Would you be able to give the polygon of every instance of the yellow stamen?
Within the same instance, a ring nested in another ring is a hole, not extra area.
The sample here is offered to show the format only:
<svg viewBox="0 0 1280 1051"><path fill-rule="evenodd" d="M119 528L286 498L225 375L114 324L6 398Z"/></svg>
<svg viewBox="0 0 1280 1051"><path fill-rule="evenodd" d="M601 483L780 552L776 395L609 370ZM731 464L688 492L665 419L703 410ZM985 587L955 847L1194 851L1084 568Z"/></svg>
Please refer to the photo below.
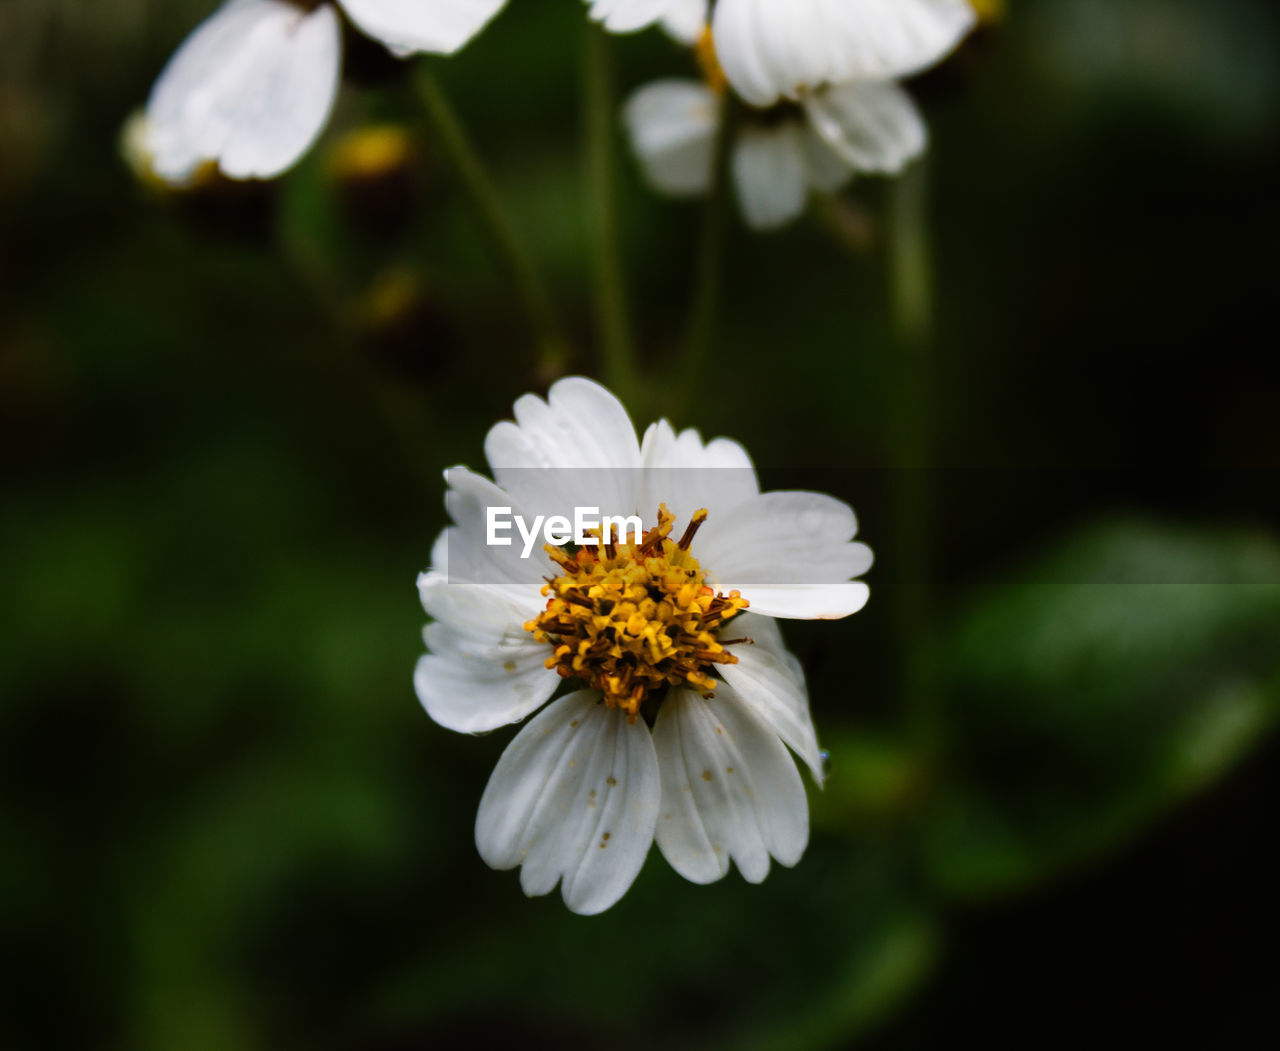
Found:
<svg viewBox="0 0 1280 1051"><path fill-rule="evenodd" d="M727 79L719 62L710 24L704 28L695 45L695 54L705 80L709 87L718 94L722 94L727 90L728 84Z"/></svg>
<svg viewBox="0 0 1280 1051"><path fill-rule="evenodd" d="M707 518L707 510L696 512L679 543L669 539L675 518L664 505L659 509L657 526L647 531L638 543L618 543L613 536L594 534L601 543L570 553L549 545L546 550L561 572L541 590L549 597L545 611L523 627L554 649L546 664L565 678L579 679L602 692L607 706L625 711L633 724L650 692L669 686L686 685L709 697L718 683L708 672L716 665L738 663L717 636L722 626L749 606L736 590L725 595L704 584L704 572L689 550L697 530Z"/></svg>

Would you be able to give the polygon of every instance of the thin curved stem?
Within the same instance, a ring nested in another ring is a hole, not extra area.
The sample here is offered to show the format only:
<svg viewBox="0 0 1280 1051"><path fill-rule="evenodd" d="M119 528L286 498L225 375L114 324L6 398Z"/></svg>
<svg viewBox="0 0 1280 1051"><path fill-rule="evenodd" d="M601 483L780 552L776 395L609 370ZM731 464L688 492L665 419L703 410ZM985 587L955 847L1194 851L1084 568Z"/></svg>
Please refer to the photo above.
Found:
<svg viewBox="0 0 1280 1051"><path fill-rule="evenodd" d="M586 133L586 162L597 315L605 381L625 400L634 395L636 380L623 263L622 235L617 196L616 105L608 34L592 22L586 28L583 75Z"/></svg>
<svg viewBox="0 0 1280 1051"><path fill-rule="evenodd" d="M555 369L568 358L568 346L551 297L528 248L511 219L495 183L436 77L423 64L416 79L417 92L435 132L438 143L450 159L497 254L512 280L539 345L540 364Z"/></svg>
<svg viewBox="0 0 1280 1051"><path fill-rule="evenodd" d="M715 338L717 321L722 297L726 230L729 205L730 147L734 132L735 114L731 101L727 97L721 100L716 141L714 146L711 188L705 202L693 284L694 292L684 344L685 366L692 381L681 386L685 397L700 387Z"/></svg>

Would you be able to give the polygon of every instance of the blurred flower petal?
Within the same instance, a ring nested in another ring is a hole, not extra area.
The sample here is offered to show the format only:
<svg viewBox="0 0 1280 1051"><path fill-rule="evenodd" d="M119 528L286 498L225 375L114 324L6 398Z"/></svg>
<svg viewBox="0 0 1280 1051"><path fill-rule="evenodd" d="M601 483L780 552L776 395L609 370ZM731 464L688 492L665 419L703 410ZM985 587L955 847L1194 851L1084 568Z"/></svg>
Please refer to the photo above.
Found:
<svg viewBox="0 0 1280 1051"><path fill-rule="evenodd" d="M170 61L156 83L147 108L148 131L147 144L158 176L175 183L187 182L204 162L214 162L231 179L272 178L292 166L312 144L328 119L336 93L340 69L341 37L336 11L326 4L307 14L283 0L231 0L197 28Z"/></svg>
<svg viewBox="0 0 1280 1051"><path fill-rule="evenodd" d="M770 0L720 0L715 9L713 28L719 62L736 92L754 106L768 106L783 98L795 98L824 85L854 80L887 80L911 75L939 62L974 25L975 15L967 0L788 0L786 4Z"/></svg>
<svg viewBox="0 0 1280 1051"><path fill-rule="evenodd" d="M707 192L711 182L715 141L719 120L720 101L712 90L699 81L671 79L654 82L634 92L624 107L624 117L633 147L647 180L660 192L675 196L701 195Z"/></svg>
<svg viewBox="0 0 1280 1051"><path fill-rule="evenodd" d="M911 161L923 154L927 144L927 131L918 110L907 93L894 83L868 83L852 82L806 97L804 104L812 128L831 150L856 171L897 174Z"/></svg>
<svg viewBox="0 0 1280 1051"><path fill-rule="evenodd" d="M796 122L788 121L772 127L749 126L743 130L734 148L732 159L733 172L743 215L752 227L762 230L778 228L795 219L804 211L808 190L801 131Z"/></svg>
<svg viewBox="0 0 1280 1051"><path fill-rule="evenodd" d="M639 30L661 20L669 20L676 25L686 24L701 11L701 18L705 22L706 0L590 0L590 17L599 22L610 32L623 33Z"/></svg>
<svg viewBox="0 0 1280 1051"><path fill-rule="evenodd" d="M506 0L340 0L343 8L358 27L393 50L404 53L422 52L442 54L451 54L467 44L505 6Z"/></svg>

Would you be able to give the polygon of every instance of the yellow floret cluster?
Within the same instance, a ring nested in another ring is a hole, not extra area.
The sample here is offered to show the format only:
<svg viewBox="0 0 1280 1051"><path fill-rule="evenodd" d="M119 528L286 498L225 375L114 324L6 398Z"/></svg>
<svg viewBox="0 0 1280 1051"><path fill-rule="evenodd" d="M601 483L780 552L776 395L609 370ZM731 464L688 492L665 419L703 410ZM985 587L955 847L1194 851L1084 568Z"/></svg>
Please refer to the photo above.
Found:
<svg viewBox="0 0 1280 1051"><path fill-rule="evenodd" d="M709 697L718 682L710 673L714 665L738 662L725 646L749 640L720 640L720 628L749 605L736 590L725 595L704 584L704 572L689 550L694 536L707 517L707 510L697 511L679 542L669 539L675 518L663 504L659 509L657 526L645 532L639 543L614 543L614 536L598 537L598 546L585 546L572 553L549 545L547 550L561 574L548 580L542 594L549 596L545 611L523 627L554 648L546 666L601 691L608 706L623 710L634 724L648 695L662 687L686 685Z"/></svg>

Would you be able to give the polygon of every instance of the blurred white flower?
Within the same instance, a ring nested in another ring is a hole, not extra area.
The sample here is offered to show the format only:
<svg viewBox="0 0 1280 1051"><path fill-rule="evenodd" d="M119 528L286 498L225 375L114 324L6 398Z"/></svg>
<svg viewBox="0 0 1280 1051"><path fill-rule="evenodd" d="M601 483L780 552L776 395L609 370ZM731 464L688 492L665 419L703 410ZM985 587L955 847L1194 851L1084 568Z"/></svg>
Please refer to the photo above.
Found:
<svg viewBox="0 0 1280 1051"><path fill-rule="evenodd" d="M417 52L452 53L464 45L501 9L507 0L342 0L338 3L295 3L290 0L228 0L185 40L156 81L147 106L147 149L157 176L175 184L187 183L204 164L214 163L230 179L273 178L296 163L320 134L331 113L340 77L342 48L339 6L357 27L401 56Z"/></svg>
<svg viewBox="0 0 1280 1051"><path fill-rule="evenodd" d="M732 174L744 216L753 228L764 230L782 226L802 214L811 190L833 193L858 173L896 174L925 151L928 131L907 93L893 83L853 82L808 93L800 104L782 103L766 111L745 112L731 154ZM701 81L670 79L643 86L625 103L624 118L633 147L648 181L659 191L680 197L706 194L713 179L714 152L722 103L715 90Z"/></svg>
<svg viewBox="0 0 1280 1051"><path fill-rule="evenodd" d="M737 93L751 105L767 106L782 98L794 99L822 85L865 80L892 80L916 74L943 59L974 25L975 14L967 0L785 0L720 0L715 9L713 31L724 72Z"/></svg>
<svg viewBox="0 0 1280 1051"><path fill-rule="evenodd" d="M591 17L600 22L609 31L619 33L633 32L659 22L680 38L700 31L707 22L708 0L588 0Z"/></svg>
<svg viewBox="0 0 1280 1051"><path fill-rule="evenodd" d="M946 56L973 26L976 14L967 0L717 0L711 25L724 75L737 94L754 107L767 107L782 99L796 100L822 86L854 81L886 81L907 77L930 67ZM707 22L707 0L594 0L590 13L610 30L624 33L661 20L679 35L688 35Z"/></svg>
<svg viewBox="0 0 1280 1051"><path fill-rule="evenodd" d="M872 564L870 549L853 541L857 520L848 505L808 491L761 493L750 458L740 445L724 438L705 443L695 430L676 433L665 420L650 426L640 442L623 405L606 388L582 378L556 382L545 401L529 394L515 404L515 420L492 428L484 446L495 482L459 467L447 472L450 525L433 547L432 568L418 579L422 604L432 619L415 676L415 689L429 716L448 729L479 734L522 720L544 705L566 680L579 688L549 703L509 744L482 795L475 836L481 857L497 870L521 867L521 884L528 896L547 894L560 882L567 907L583 915L601 912L616 902L634 881L654 839L671 865L688 880L705 884L725 876L733 860L746 880L760 882L772 858L789 867L799 861L808 841L807 799L789 745L821 781L821 760L800 664L787 652L772 618L836 619L862 608L869 591L857 578ZM572 515L575 507L644 518L643 539L596 534L601 543L518 559L519 549L488 544L489 507Z"/></svg>

